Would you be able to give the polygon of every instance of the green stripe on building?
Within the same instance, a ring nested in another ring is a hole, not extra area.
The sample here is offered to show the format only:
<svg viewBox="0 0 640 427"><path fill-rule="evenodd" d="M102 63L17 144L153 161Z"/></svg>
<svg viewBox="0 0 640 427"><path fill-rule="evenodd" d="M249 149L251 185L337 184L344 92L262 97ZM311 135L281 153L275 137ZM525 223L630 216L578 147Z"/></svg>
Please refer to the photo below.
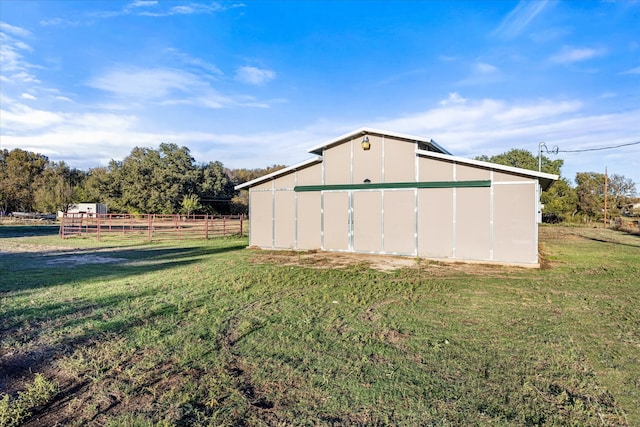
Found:
<svg viewBox="0 0 640 427"><path fill-rule="evenodd" d="M491 187L491 180L471 180L469 181L442 181L420 182L406 182L384 183L341 184L327 185L319 185L297 186L293 187L295 192L333 191L350 190L390 189L432 188L462 188Z"/></svg>

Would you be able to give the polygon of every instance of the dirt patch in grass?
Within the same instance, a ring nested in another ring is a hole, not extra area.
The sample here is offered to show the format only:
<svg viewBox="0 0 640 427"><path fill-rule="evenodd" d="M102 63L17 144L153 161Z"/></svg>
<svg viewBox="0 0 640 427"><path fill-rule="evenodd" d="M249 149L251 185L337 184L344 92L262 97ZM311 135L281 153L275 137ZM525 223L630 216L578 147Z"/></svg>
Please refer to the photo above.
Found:
<svg viewBox="0 0 640 427"><path fill-rule="evenodd" d="M278 251L264 250L252 248L253 253L249 261L255 264L275 264L283 266L294 266L318 269L341 269L359 266L385 272L390 272L400 269L419 269L427 272L431 275L440 277L458 273L473 275L484 275L493 276L497 274L502 275L506 273L524 270L526 268L509 265L439 261L408 257L368 254L314 251Z"/></svg>
<svg viewBox="0 0 640 427"><path fill-rule="evenodd" d="M370 268L382 271L390 271L402 268L412 268L418 265L414 258L349 253L321 252L322 251L273 251L254 249L250 262L258 264L272 263L284 266L297 266L321 269L326 269L347 268L352 266L361 265Z"/></svg>

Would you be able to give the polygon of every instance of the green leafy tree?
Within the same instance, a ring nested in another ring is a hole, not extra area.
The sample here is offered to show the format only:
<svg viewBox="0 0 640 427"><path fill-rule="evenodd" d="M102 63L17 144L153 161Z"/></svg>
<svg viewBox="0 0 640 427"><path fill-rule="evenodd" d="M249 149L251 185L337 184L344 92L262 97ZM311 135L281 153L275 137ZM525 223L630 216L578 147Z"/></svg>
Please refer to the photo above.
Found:
<svg viewBox="0 0 640 427"><path fill-rule="evenodd" d="M35 182L38 177L45 169L49 162L46 156L16 148L10 151L4 149L0 154L0 203L2 203L0 209L6 212L19 211L34 211L35 207L35 199L34 195L36 188Z"/></svg>
<svg viewBox="0 0 640 427"><path fill-rule="evenodd" d="M489 157L485 155L476 157L476 160L486 161L503 165L538 171L538 157L533 155L531 152L523 149L512 149L509 151L504 153ZM564 162L562 159L552 160L545 156L541 156L541 171L547 173L559 175Z"/></svg>
<svg viewBox="0 0 640 427"><path fill-rule="evenodd" d="M121 162L112 162L111 173L116 182L114 188L120 196L118 204L119 209L131 212L148 213L174 213L179 211L184 195L197 190L197 172L188 148L184 147L179 147L175 144L162 143L158 150L147 148L135 147L130 154Z"/></svg>
<svg viewBox="0 0 640 427"><path fill-rule="evenodd" d="M192 214L191 213L196 211L202 208L200 204L200 199L197 195L193 194L189 194L184 196L181 204L181 208L182 212L188 216Z"/></svg>
<svg viewBox="0 0 640 427"><path fill-rule="evenodd" d="M577 207L577 213L586 221L590 222L601 217L604 204L604 174L592 172L581 172L576 174L575 180L577 185L576 190L578 200Z"/></svg>
<svg viewBox="0 0 640 427"><path fill-rule="evenodd" d="M562 221L567 220L575 215L578 198L576 191L565 178L560 178L557 182L541 194L541 202L544 206L543 219L550 218L556 220L551 222Z"/></svg>
<svg viewBox="0 0 640 427"><path fill-rule="evenodd" d="M71 168L63 162L56 163L48 163L42 172L34 181L34 205L37 211L54 213L58 211L67 212L71 205L81 200L77 200L78 194L75 190L79 188L85 177L85 173L75 168Z"/></svg>

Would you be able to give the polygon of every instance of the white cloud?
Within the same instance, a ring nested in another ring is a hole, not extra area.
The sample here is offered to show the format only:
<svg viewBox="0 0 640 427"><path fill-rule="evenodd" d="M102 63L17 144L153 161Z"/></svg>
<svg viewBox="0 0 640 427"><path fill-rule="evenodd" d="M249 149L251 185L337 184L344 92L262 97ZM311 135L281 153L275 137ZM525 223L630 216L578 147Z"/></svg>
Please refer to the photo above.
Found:
<svg viewBox="0 0 640 427"><path fill-rule="evenodd" d="M498 68L490 64L480 62L475 64L475 68L477 72L484 74L489 74L494 73L498 71Z"/></svg>
<svg viewBox="0 0 640 427"><path fill-rule="evenodd" d="M276 73L274 71L266 69L261 69L256 67L250 66L245 66L237 68L235 79L243 83L254 85L261 85L266 83L272 80L276 77Z"/></svg>
<svg viewBox="0 0 640 427"><path fill-rule="evenodd" d="M126 8L147 7L154 6L158 4L158 0L136 0L129 4L128 4Z"/></svg>
<svg viewBox="0 0 640 427"><path fill-rule="evenodd" d="M467 100L461 96L456 92L451 92L446 99L440 101L439 104L443 106L454 104L462 104L466 103Z"/></svg>
<svg viewBox="0 0 640 427"><path fill-rule="evenodd" d="M14 26L4 22L0 21L0 31L7 33L9 33L15 36L25 38L31 37L32 33L29 31L20 27Z"/></svg>
<svg viewBox="0 0 640 427"><path fill-rule="evenodd" d="M458 98L459 94L450 94L439 106L422 112L372 123L372 127L433 138L444 147L456 155L467 157L498 154L514 148L523 148L535 154L539 142L544 140L549 148L556 145L562 150L589 148L633 142L640 133L640 109L631 110L608 114L587 113L585 104L578 100L541 99L524 102L514 102L498 99L465 99L464 103L448 102ZM573 178L577 172L603 169L602 152L572 154L560 153L559 158L566 159L562 172L564 177ZM640 150L626 149L627 156L618 156L618 160L614 162L614 156L610 156L609 168L640 183L637 165L640 160Z"/></svg>
<svg viewBox="0 0 640 427"><path fill-rule="evenodd" d="M36 100L37 99L34 95L27 93L22 93L21 97L24 99L32 100Z"/></svg>
<svg viewBox="0 0 640 427"><path fill-rule="evenodd" d="M514 38L520 35L534 19L539 14L551 3L546 0L530 1L524 0L520 0L517 6L505 17L497 28L493 31L493 35L498 37L507 39Z"/></svg>
<svg viewBox="0 0 640 427"><path fill-rule="evenodd" d="M140 99L156 99L163 98L172 93L179 92L187 92L195 85L201 84L197 76L190 73L174 69L158 68L152 69L132 68L126 67L112 70L91 79L87 82L88 86L107 92L119 97L128 97Z"/></svg>
<svg viewBox="0 0 640 427"><path fill-rule="evenodd" d="M550 57L550 60L555 63L566 64L587 60L595 57L604 55L607 52L603 49L585 48L575 48L564 46L561 51Z"/></svg>
<svg viewBox="0 0 640 427"><path fill-rule="evenodd" d="M123 67L108 71L89 80L85 85L107 92L122 102L126 102L135 105L142 105L149 102L159 105L191 105L213 109L235 107L249 107L268 108L269 104L263 101L256 101L253 97L245 95L226 96L215 90L205 76L181 70L169 68L155 68L151 69Z"/></svg>
<svg viewBox="0 0 640 427"><path fill-rule="evenodd" d="M640 74L640 66L633 68L625 71L619 74L628 75L635 75Z"/></svg>
<svg viewBox="0 0 640 427"><path fill-rule="evenodd" d="M16 133L21 134L48 127L63 122L63 116L58 113L42 110L34 109L22 104L13 103L12 100L5 98L3 104L9 104L0 109L0 127L5 132ZM3 134L3 139L6 137Z"/></svg>
<svg viewBox="0 0 640 427"><path fill-rule="evenodd" d="M472 64L469 76L457 83L460 85L482 85L496 83L502 79L502 74L499 69L499 68L491 64L479 61Z"/></svg>

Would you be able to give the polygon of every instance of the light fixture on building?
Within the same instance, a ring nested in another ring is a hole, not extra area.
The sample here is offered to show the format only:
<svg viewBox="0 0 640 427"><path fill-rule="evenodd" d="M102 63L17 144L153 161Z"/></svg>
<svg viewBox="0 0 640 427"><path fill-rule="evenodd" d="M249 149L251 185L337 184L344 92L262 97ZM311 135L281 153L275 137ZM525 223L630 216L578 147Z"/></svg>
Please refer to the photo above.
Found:
<svg viewBox="0 0 640 427"><path fill-rule="evenodd" d="M361 146L364 151L368 151L370 148L370 144L369 140L368 135L365 134L361 143Z"/></svg>

